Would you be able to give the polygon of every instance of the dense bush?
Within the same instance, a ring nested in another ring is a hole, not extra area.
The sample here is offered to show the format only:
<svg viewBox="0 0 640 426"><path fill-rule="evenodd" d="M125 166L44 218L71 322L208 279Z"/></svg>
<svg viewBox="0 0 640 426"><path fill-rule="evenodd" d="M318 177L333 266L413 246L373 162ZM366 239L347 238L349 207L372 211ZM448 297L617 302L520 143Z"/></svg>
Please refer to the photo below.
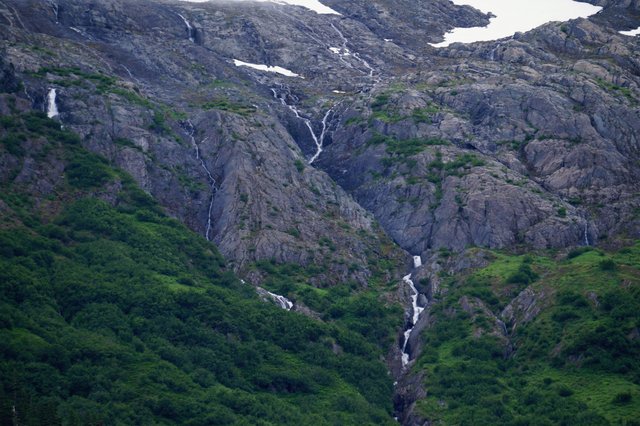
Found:
<svg viewBox="0 0 640 426"><path fill-rule="evenodd" d="M260 301L252 287L241 283L228 269L214 246L163 214L160 208L123 173L110 168L103 160L82 150L56 123L37 114L3 121L3 126L26 131L28 143L45 140L49 158L64 163L65 178L58 181L55 194L67 203L63 210L45 210L47 204L19 184L2 184L0 194L9 214L0 228L0 424L194 424L390 424L392 384L380 359L381 349L365 340L366 326L354 332L340 323L325 324ZM371 324L385 314L364 294L346 307L344 317ZM90 196L103 190L105 183L117 182L120 190L105 201ZM34 168L48 167L43 157L34 157Z"/></svg>
<svg viewBox="0 0 640 426"><path fill-rule="evenodd" d="M637 335L640 324L640 289L638 285L637 270L640 248L639 244L608 256L615 268L602 267L602 255L599 251L580 249L561 262L533 255L519 257L495 253L496 260L486 267L463 276L444 277L442 300L430 309L432 325L423 333L424 348L415 368L423 371L428 395L418 405L422 414L435 423L481 425L499 424L512 425L534 425L576 424L585 425L634 424L640 406L635 395L640 394L640 340ZM530 286L537 299L524 301L541 310L526 321L523 310L514 318L515 333L507 323L507 337L497 322L503 307L526 286Z"/></svg>

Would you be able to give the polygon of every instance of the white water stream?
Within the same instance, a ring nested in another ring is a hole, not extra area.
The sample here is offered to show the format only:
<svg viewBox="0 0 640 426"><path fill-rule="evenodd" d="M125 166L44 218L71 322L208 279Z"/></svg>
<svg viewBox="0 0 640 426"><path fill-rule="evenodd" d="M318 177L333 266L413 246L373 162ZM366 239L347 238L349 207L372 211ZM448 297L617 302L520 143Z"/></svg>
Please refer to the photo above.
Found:
<svg viewBox="0 0 640 426"><path fill-rule="evenodd" d="M265 290L268 295L283 309L287 310L287 311L291 310L293 306L293 302L290 301L290 300L283 296Z"/></svg>
<svg viewBox="0 0 640 426"><path fill-rule="evenodd" d="M565 21L578 18L586 18L599 12L603 8L586 3L570 0L450 0L457 5L469 5L485 13L491 12L495 17L490 19L490 23L487 27L455 28L450 32L446 34L443 42L431 45L438 48L445 47L457 42L466 43L495 40L511 36L517 32L525 32L552 21Z"/></svg>
<svg viewBox="0 0 640 426"><path fill-rule="evenodd" d="M47 98L47 116L48 118L52 118L59 115L59 112L57 107L56 98L57 94L56 89L52 88L51 88L48 93Z"/></svg>
<svg viewBox="0 0 640 426"><path fill-rule="evenodd" d="M590 243L588 233L588 221L585 220L584 233L584 243L586 246L590 246Z"/></svg>
<svg viewBox="0 0 640 426"><path fill-rule="evenodd" d="M187 19L181 14L177 14L183 21L186 26L189 40L193 43L195 43L194 33L194 29Z"/></svg>
<svg viewBox="0 0 640 426"><path fill-rule="evenodd" d="M328 125L327 126L328 120L335 107L335 106L329 109L324 116L322 122L322 129L320 134L318 137L313 129L311 120L305 117L303 117L295 106L287 103L285 99L286 95L278 94L276 89L272 88L271 90L275 99L279 100L281 104L293 112L297 119L303 121L309 132L316 146L316 152L307 163L312 164L317 159L323 151L323 147Z"/></svg>
<svg viewBox="0 0 640 426"><path fill-rule="evenodd" d="M56 24L59 24L59 8L58 4L54 1L53 0L49 0L49 3L51 7L55 17L55 20Z"/></svg>
<svg viewBox="0 0 640 426"><path fill-rule="evenodd" d="M210 201L208 211L207 221L205 233L205 237L207 241L211 241L212 217L212 213L215 197L217 190L217 182L203 159L200 155L199 147L195 139L195 128L189 119L185 122L189 127L184 129L186 133L190 138L196 154L196 159L200 161L201 166L207 175L210 184L211 192ZM206 142L206 138L201 142Z"/></svg>
<svg viewBox="0 0 640 426"><path fill-rule="evenodd" d="M369 78L373 78L375 70L369 63L360 56L358 52L351 51L348 46L349 41L338 27L337 27L332 23L330 24L333 29L339 36L341 40L341 47L329 47L329 50L333 53L339 55L341 62L349 68L354 68L346 60L347 57L352 57L364 67L366 71L362 71L367 74Z"/></svg>
<svg viewBox="0 0 640 426"><path fill-rule="evenodd" d="M424 307L420 307L418 304L419 293L412 280L412 274L409 274L403 277L403 282L408 285L413 293L411 297L413 315L410 327L404 332L404 341L402 349L402 363L403 367L406 367L410 360L410 354L407 349L410 337L418 321L420 316L425 309ZM422 261L420 256L414 256L413 259L414 265L414 269L422 266Z"/></svg>

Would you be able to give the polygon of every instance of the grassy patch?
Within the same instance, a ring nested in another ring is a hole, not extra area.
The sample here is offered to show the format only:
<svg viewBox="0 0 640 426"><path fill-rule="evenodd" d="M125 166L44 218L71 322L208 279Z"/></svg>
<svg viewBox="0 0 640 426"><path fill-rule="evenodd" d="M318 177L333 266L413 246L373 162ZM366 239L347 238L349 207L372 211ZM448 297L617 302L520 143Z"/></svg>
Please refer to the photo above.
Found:
<svg viewBox="0 0 640 426"><path fill-rule="evenodd" d="M431 310L434 325L423 334L425 349L415 368L426 371L427 398L419 402L419 409L429 419L449 424L633 424L640 409L640 340L634 337L640 323L640 275L637 268L640 257L640 244L606 255L598 250L584 248L571 252L565 261L539 255L516 256L503 253L493 253L493 260L488 266L463 276L448 277L443 284L446 291L442 301ZM506 305L527 286L539 299L534 303L541 311L527 322L521 313L516 314L518 326L510 336L510 350L504 338L496 338L502 331L495 321ZM465 309L462 303L463 295L469 302Z"/></svg>

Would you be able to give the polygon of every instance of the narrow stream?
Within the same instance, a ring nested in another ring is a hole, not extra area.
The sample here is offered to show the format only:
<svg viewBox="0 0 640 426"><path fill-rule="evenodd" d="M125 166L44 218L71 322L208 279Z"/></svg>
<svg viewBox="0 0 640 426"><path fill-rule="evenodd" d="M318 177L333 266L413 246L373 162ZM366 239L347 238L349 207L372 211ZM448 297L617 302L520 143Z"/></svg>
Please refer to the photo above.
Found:
<svg viewBox="0 0 640 426"><path fill-rule="evenodd" d="M323 150L324 142L328 125L327 126L328 120L334 110L335 106L329 109L324 116L321 123L322 125L322 129L319 136L314 132L311 120L301 115L296 106L292 104L287 104L286 99L287 95L292 96L289 92L280 95L276 89L272 88L271 90L275 99L279 100L281 104L293 112L297 119L303 121L309 132L316 146L316 152L307 163L311 164L317 160Z"/></svg>
<svg viewBox="0 0 640 426"><path fill-rule="evenodd" d="M585 246L590 246L590 243L588 233L588 221L585 220L584 231L584 242Z"/></svg>
<svg viewBox="0 0 640 426"><path fill-rule="evenodd" d="M265 290L265 291L268 295L270 297L283 309L288 311L292 309L293 307L293 302L286 298L286 297L267 291L269 290Z"/></svg>
<svg viewBox="0 0 640 426"><path fill-rule="evenodd" d="M331 26L341 39L342 44L340 48L329 48L332 52L340 56L340 60L350 68L353 67L343 58L348 56L355 58L367 71L359 70L367 74L369 78L373 78L375 70L369 63L360 56L358 52L352 51L348 48L349 41L339 29L331 22Z"/></svg>
<svg viewBox="0 0 640 426"><path fill-rule="evenodd" d="M403 367L406 367L410 360L410 354L408 350L408 343L412 333L421 315L425 308L418 305L419 293L412 280L412 274L409 274L403 277L403 282L408 285L413 293L411 297L412 305L412 311L413 315L408 327L404 333L404 341L402 349L402 363ZM413 256L414 269L419 268L422 264L421 256Z"/></svg>
<svg viewBox="0 0 640 426"><path fill-rule="evenodd" d="M178 13L178 15L183 21L186 26L189 40L193 43L195 43L195 33L194 29L187 19L181 14Z"/></svg>
<svg viewBox="0 0 640 426"><path fill-rule="evenodd" d="M211 241L212 215L213 206L217 189L217 182L203 159L200 155L200 150L195 138L195 128L189 119L185 122L186 126L183 126L185 132L190 138L196 154L196 159L200 161L201 166L207 175L210 184L211 192L210 201L208 211L207 221L205 233L205 237L207 241ZM207 141L206 137L202 142Z"/></svg>

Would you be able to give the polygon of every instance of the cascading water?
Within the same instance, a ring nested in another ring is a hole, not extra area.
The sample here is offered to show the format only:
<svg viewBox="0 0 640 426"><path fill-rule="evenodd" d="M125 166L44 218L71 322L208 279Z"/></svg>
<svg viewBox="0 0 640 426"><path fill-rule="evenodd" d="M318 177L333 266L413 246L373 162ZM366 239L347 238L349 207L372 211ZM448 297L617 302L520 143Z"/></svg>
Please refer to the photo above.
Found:
<svg viewBox="0 0 640 426"><path fill-rule="evenodd" d="M48 118L52 118L59 115L59 112L57 106L56 100L57 94L56 89L52 88L51 88L48 93L47 98L47 116Z"/></svg>
<svg viewBox="0 0 640 426"><path fill-rule="evenodd" d="M273 299L281 308L286 310L289 311L293 308L293 304L290 300L283 296L265 290L269 297Z"/></svg>
<svg viewBox="0 0 640 426"><path fill-rule="evenodd" d="M335 107L331 107L326 113L322 120L322 129L321 134L317 142L317 152L312 157L309 161L309 164L313 164L313 163L320 155L323 151L324 145L324 140L326 135L327 127L327 122L329 117L332 113Z"/></svg>
<svg viewBox="0 0 640 426"><path fill-rule="evenodd" d="M183 15L179 14L178 15L183 21L186 26L189 40L193 43L195 43L195 31L193 27L189 22Z"/></svg>
<svg viewBox="0 0 640 426"><path fill-rule="evenodd" d="M501 46L501 43L498 43L491 51L489 57L489 58L491 61L495 61L496 56L495 55L497 51Z"/></svg>
<svg viewBox="0 0 640 426"><path fill-rule="evenodd" d="M208 211L207 221L205 233L205 237L207 241L211 241L210 235L212 227L212 212L216 193L218 189L216 180L213 176L206 163L201 157L199 147L195 139L195 128L189 119L184 123L187 126L183 126L185 132L190 138L196 154L196 159L200 161L201 166L207 175L210 184L211 192L210 201ZM207 141L206 137L202 142Z"/></svg>
<svg viewBox="0 0 640 426"><path fill-rule="evenodd" d="M268 297L277 303L279 307L285 310L290 311L293 307L293 302L287 298L283 296L273 293L261 287L256 287L256 290L260 296L261 295ZM241 279L242 284L247 284L245 280Z"/></svg>
<svg viewBox="0 0 640 426"><path fill-rule="evenodd" d="M55 21L57 25L59 22L59 7L57 3L55 1L49 0L49 3L51 7L55 17Z"/></svg>
<svg viewBox="0 0 640 426"><path fill-rule="evenodd" d="M375 70L369 63L360 56L358 52L352 52L348 47L348 40L340 30L331 22L331 26L341 39L342 43L341 48L329 48L334 53L340 55L341 61L351 68L351 65L346 62L342 57L349 56L354 58L365 68L369 78L373 78Z"/></svg>
<svg viewBox="0 0 640 426"><path fill-rule="evenodd" d="M413 314L410 325L404 333L404 340L402 350L402 366L406 367L410 360L410 354L408 351L408 343L411 335L421 315L425 308L418 305L419 293L412 280L412 274L409 274L403 277L403 282L407 284L413 293L411 297ZM413 259L414 265L414 269L422 266L422 261L420 256L414 256Z"/></svg>
<svg viewBox="0 0 640 426"><path fill-rule="evenodd" d="M584 243L586 246L590 246L590 243L588 233L588 221L585 220L584 231Z"/></svg>
<svg viewBox="0 0 640 426"><path fill-rule="evenodd" d="M324 139L326 135L327 125L328 120L335 107L335 106L329 109L323 118L322 123L322 129L321 133L318 137L313 129L311 120L301 115L295 105L289 104L286 101L286 95L280 95L276 89L272 88L271 90L275 99L279 100L281 104L293 112L297 119L301 120L308 129L311 136L316 146L316 153L311 158L308 163L311 164L319 157L323 150Z"/></svg>

